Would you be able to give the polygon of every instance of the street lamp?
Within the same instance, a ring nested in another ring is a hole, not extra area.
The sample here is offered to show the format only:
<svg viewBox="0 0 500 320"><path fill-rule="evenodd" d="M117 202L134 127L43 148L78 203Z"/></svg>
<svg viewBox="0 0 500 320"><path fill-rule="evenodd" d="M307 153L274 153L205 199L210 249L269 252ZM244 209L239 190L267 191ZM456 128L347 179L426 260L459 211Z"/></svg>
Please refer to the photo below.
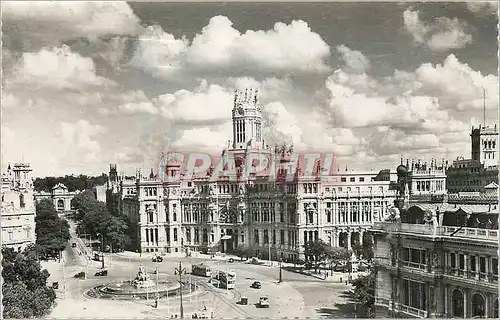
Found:
<svg viewBox="0 0 500 320"><path fill-rule="evenodd" d="M158 259L156 259L156 292L155 304L155 308L158 308L159 306L159 291L158 287L159 281L159 276Z"/></svg>
<svg viewBox="0 0 500 320"><path fill-rule="evenodd" d="M279 263L279 283L283 282L282 281L282 264L283 260L284 259L280 258Z"/></svg>
<svg viewBox="0 0 500 320"><path fill-rule="evenodd" d="M174 275L179 275L179 279L180 289L179 288L180 294L180 318L183 319L184 315L183 304L182 285L182 275L185 274L186 274L186 269L182 267L182 263L183 262L179 261L179 267L175 269Z"/></svg>
<svg viewBox="0 0 500 320"><path fill-rule="evenodd" d="M101 233L97 233L97 236L100 237L101 241L101 250L102 264L101 269L104 269L105 268L104 257L104 246L103 235Z"/></svg>

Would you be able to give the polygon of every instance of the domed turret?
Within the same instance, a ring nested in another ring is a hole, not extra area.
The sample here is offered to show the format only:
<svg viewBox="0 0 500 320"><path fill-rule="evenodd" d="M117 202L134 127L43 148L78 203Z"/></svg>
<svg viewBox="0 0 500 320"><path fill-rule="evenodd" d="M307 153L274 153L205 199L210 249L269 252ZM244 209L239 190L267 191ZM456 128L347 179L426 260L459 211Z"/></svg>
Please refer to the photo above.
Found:
<svg viewBox="0 0 500 320"><path fill-rule="evenodd" d="M406 166L401 164L402 165L400 165L396 168L397 176L400 177L405 177L407 174L408 170Z"/></svg>

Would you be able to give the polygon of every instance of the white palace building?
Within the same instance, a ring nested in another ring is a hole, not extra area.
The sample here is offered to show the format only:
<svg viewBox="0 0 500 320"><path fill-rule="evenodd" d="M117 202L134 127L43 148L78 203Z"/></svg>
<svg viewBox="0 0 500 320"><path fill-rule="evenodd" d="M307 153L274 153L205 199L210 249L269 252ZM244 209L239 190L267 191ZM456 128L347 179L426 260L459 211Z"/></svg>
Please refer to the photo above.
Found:
<svg viewBox="0 0 500 320"><path fill-rule="evenodd" d="M241 245L252 247L257 257L276 259L280 257L288 260L301 259L305 242L314 239L321 239L333 246L343 246L347 248L362 241L374 222L381 220L395 199L395 192L392 187L396 177L395 172L384 170L377 172L355 172L339 169L320 174L320 163L315 163L315 174L305 175L297 169L292 179L270 179L268 174L252 174L235 179L228 174L221 174L215 179L209 175L190 175L185 173L180 162L168 161L160 174L151 170L150 176L144 176L139 169L132 178L118 173L115 165L111 165L108 184L107 201L110 208L115 207L121 214L129 216L138 226L138 251L147 252L217 251L228 252ZM281 164L281 176L290 175L296 164L291 160L293 149L285 146L270 148L266 146L261 134L262 114L256 91L236 92L232 114L233 132L232 145L224 150L222 154L233 158L238 169L252 155L265 154ZM416 193L446 192L446 174L443 166L433 161L429 164L413 163L415 171L412 181ZM176 176L180 179L167 179Z"/></svg>

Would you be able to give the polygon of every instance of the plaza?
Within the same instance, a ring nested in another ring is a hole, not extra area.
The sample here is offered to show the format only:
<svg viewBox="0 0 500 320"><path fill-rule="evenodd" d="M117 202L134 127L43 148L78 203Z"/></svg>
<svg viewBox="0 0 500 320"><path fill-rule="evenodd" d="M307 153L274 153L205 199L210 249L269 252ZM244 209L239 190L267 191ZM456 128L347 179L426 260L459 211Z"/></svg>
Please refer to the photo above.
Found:
<svg viewBox="0 0 500 320"><path fill-rule="evenodd" d="M246 263L237 258L233 257L234 262L229 262L230 256L221 256L193 255L189 257L179 254L165 255L163 262L152 262L153 254L140 254L131 252L105 253L105 270L109 271L106 277L93 275L102 269L101 262L93 260L83 241L74 234L71 242L76 242L78 247L72 248L69 244L60 262L46 262L42 265L52 274L48 282L59 282L59 287L56 291L58 297L56 306L48 317L53 319L64 318L104 318L108 317L161 318L180 317L180 299L178 295L166 298L161 296L156 307L154 294L144 299L132 299L128 300L91 298L87 293L98 285L131 280L135 277L140 266L155 280L154 270L158 270L158 277L161 281L165 279L178 279L175 270L180 261L187 272L182 277L182 283L192 283L197 289L183 295L183 304L184 318L191 318L194 314L201 315L206 308L206 314L215 318L289 318L302 317L321 318L354 317L356 306L347 293L352 288L344 282L348 274L335 273L326 279L288 271L282 268L282 282L279 284L279 267L276 263L272 266L266 261L260 265ZM228 290L209 283L209 278L190 275L191 265L203 263L215 270L234 270L236 274L236 289ZM270 308L257 308L260 296L269 296ZM258 280L262 285L262 289L252 289L251 284ZM87 273L86 279L73 277L82 270ZM247 305L240 304L242 296L249 300Z"/></svg>

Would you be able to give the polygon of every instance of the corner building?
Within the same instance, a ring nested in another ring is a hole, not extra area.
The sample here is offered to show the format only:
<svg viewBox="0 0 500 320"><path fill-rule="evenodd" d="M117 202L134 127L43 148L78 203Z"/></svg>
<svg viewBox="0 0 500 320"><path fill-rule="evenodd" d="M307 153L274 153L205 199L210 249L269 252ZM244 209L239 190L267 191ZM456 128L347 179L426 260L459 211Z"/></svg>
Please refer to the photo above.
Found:
<svg viewBox="0 0 500 320"><path fill-rule="evenodd" d="M311 173L306 174L299 161L294 160L293 146L268 146L262 138L262 115L257 91L236 92L232 112L233 134L232 140L222 152L222 159L234 159L235 172L222 172L213 179L214 165L206 173L191 175L184 171L182 162L171 159L166 162L159 175L153 169L149 175L144 177L139 169L134 176L118 175L116 165L111 165L107 194L107 199L109 207L117 207L121 214L126 215L137 225L138 250L142 252L160 252L173 253L193 250L203 252L230 252L240 245L251 247L256 257L292 260L303 259L304 243L314 239L321 239L332 245L350 248L356 243L363 241L374 223L382 218L395 198L395 192L391 187L395 177L388 169L377 172L356 172L338 169L332 174L330 168L323 169L321 161L315 162ZM280 165L275 175L269 171L243 175L244 166L249 158L264 155Z"/></svg>
<svg viewBox="0 0 500 320"><path fill-rule="evenodd" d="M1 207L1 225L2 246L13 248L18 251L22 251L30 244L34 244L36 240L35 227L35 206L33 182L31 178L32 169L28 163L17 163L12 166L9 164L6 173L2 175L1 196L2 200Z"/></svg>
<svg viewBox="0 0 500 320"><path fill-rule="evenodd" d="M472 195L431 195L414 197L410 196L402 211L400 220L395 222L379 222L374 225L373 231L375 243L374 252L374 261L376 278L375 295L376 317L421 318L499 318L498 303L498 199L496 190L490 194Z"/></svg>

